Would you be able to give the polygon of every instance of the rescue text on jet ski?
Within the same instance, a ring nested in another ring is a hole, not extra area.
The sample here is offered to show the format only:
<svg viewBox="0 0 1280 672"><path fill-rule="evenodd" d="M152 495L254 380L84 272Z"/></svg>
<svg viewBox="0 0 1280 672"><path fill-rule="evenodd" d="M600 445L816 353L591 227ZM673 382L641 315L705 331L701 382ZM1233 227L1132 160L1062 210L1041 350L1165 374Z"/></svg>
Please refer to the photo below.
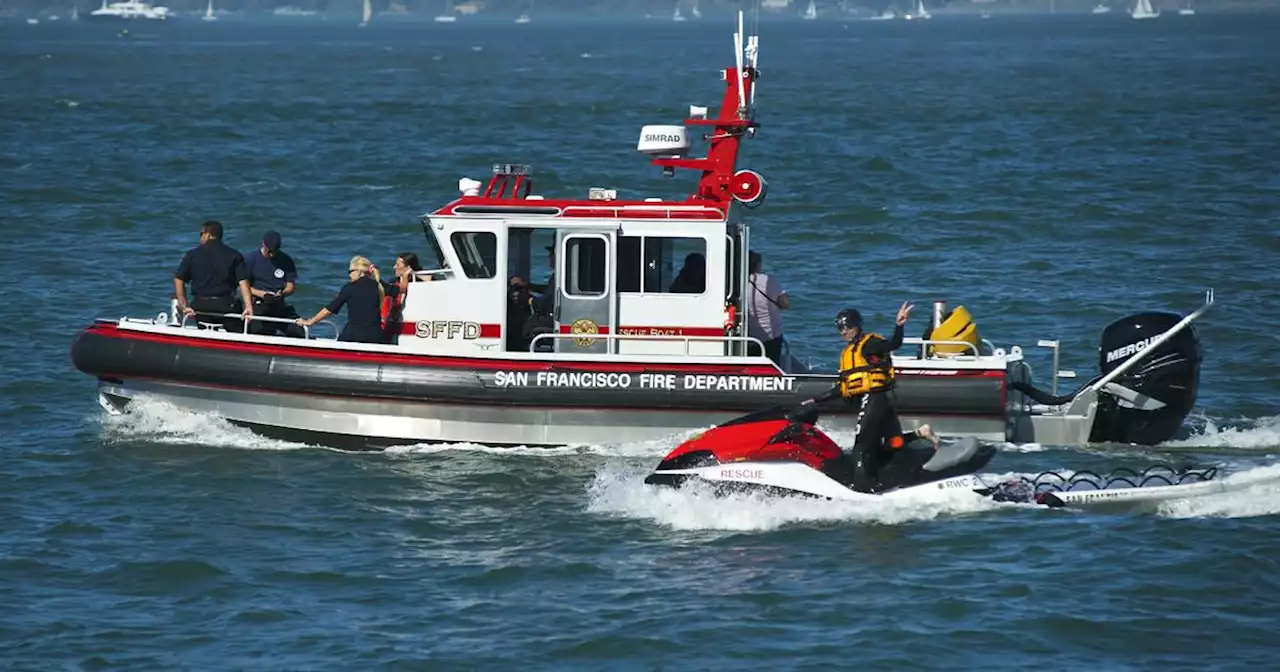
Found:
<svg viewBox="0 0 1280 672"><path fill-rule="evenodd" d="M996 448L970 437L935 447L929 440L917 439L897 450L884 452L890 458L879 467L878 487L868 493L853 490L853 480L839 446L815 425L818 413L812 410L803 418L791 418L781 406L775 406L740 417L694 436L671 451L645 480L645 484L679 488L694 484L709 486L712 494L719 496L760 493L778 496L800 496L838 500L896 499L965 490L999 502L1034 504L1053 508L1165 501L1226 491L1233 486L1218 478L1218 469L1176 469L1159 464L1140 471L1121 469L1106 475L1084 471L1065 476L1058 472L1045 472L1031 478L1018 476L989 486L977 472L991 461Z"/></svg>
<svg viewBox="0 0 1280 672"><path fill-rule="evenodd" d="M764 202L768 185L759 173L738 167L740 145L757 134L758 37L746 35L739 13L733 66L718 71L724 86L718 111L691 105L684 125L643 126L636 149L669 176L685 170L698 175L687 198L620 197L617 189L591 187L583 199L537 195L529 166L498 162L487 185L463 177L457 198L421 217L427 264L403 296L402 320L388 324L389 343L357 343L226 331L217 316L186 317L174 307L152 318L99 319L76 336L70 352L74 366L97 380L99 402L109 413L125 412L136 400L157 399L184 410L215 415L269 436L356 450L433 441L535 446L660 440L774 404L793 405L831 388L835 370L812 367L787 348L775 363L747 332L751 314L749 264L752 242L746 214ZM1114 321L1101 334L1098 376L1068 395L1060 393L1057 340L1039 342L1053 351L1051 375L1037 388L1021 346L999 347L979 335L977 322L964 306L936 302L925 332L894 354L896 407L906 430L928 423L938 435L1061 445L1112 442L1155 444L1173 437L1196 402L1201 360L1200 343L1192 324L1210 305L1191 313L1142 312ZM832 428L852 428L854 418L837 402L822 407ZM701 258L702 274L681 286L681 262ZM704 128L705 155L693 157L689 128ZM529 295L546 278L544 309Z"/></svg>

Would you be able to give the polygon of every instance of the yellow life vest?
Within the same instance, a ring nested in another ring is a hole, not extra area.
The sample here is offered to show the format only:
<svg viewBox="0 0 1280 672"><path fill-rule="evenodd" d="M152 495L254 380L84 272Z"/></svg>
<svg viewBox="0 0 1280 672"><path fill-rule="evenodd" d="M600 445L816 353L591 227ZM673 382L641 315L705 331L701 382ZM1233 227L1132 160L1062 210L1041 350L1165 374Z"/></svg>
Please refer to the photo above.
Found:
<svg viewBox="0 0 1280 672"><path fill-rule="evenodd" d="M842 396L849 398L856 397L871 392L887 389L891 386L894 379L894 373L890 356L886 353L884 362L877 365L871 365L861 350L871 338L883 338L876 334L864 334L856 341L851 343L843 350L840 360L840 388Z"/></svg>

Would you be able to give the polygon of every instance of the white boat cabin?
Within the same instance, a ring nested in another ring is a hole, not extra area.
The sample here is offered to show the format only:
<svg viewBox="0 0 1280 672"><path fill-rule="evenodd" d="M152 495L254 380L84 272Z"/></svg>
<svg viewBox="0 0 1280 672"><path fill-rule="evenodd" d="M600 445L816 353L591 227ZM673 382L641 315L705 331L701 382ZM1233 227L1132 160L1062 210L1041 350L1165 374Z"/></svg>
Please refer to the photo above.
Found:
<svg viewBox="0 0 1280 672"><path fill-rule="evenodd" d="M733 319L747 283L748 228L735 220L739 209L729 204L616 199L616 191L593 188L585 200L549 200L532 193L532 182L524 166L498 165L484 193L476 180L460 180L461 197L421 219L432 250L422 262L433 267L420 273L433 281L409 283L398 347L418 353L494 356L500 352L533 352L742 356L746 354L745 314Z"/></svg>

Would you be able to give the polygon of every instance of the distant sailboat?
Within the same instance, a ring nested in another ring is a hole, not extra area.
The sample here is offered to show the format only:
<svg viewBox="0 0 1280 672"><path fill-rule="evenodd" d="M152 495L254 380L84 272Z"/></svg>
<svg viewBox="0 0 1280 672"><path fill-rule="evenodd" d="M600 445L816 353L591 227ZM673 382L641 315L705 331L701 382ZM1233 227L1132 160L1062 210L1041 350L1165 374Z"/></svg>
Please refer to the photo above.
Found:
<svg viewBox="0 0 1280 672"><path fill-rule="evenodd" d="M209 0L207 7L206 13L202 17L202 21L216 21L217 17L214 12L214 7L213 0Z"/></svg>
<svg viewBox="0 0 1280 672"><path fill-rule="evenodd" d="M443 14L434 17L434 21L438 23L452 23L457 22L452 0L447 0L445 11Z"/></svg>
<svg viewBox="0 0 1280 672"><path fill-rule="evenodd" d="M1184 16L1188 16L1195 15L1194 0L1187 0L1187 6L1184 8L1178 10L1178 14Z"/></svg>
<svg viewBox="0 0 1280 672"><path fill-rule="evenodd" d="M359 27L364 27L368 25L372 16L372 0L363 0L362 19Z"/></svg>
<svg viewBox="0 0 1280 672"><path fill-rule="evenodd" d="M817 16L815 0L810 0L805 10L802 14L801 17L806 20L813 20L817 18Z"/></svg>
<svg viewBox="0 0 1280 672"><path fill-rule="evenodd" d="M1159 16L1161 12L1153 10L1150 0L1138 0L1130 14L1133 19L1146 19L1155 18Z"/></svg>
<svg viewBox="0 0 1280 672"><path fill-rule="evenodd" d="M1096 15L1111 13L1111 7L1107 5L1100 3L1094 7L1091 11L1092 14L1098 14Z"/></svg>
<svg viewBox="0 0 1280 672"><path fill-rule="evenodd" d="M533 0L529 0L528 4L523 12L519 15L515 21L518 24L527 24L531 22L531 18L530 14L532 10Z"/></svg>
<svg viewBox="0 0 1280 672"><path fill-rule="evenodd" d="M698 6L698 0L693 0L691 10L691 14L694 19L701 18L702 15Z"/></svg>
<svg viewBox="0 0 1280 672"><path fill-rule="evenodd" d="M677 0L677 4L676 4L672 18L673 22L683 22L686 20L682 13L680 8L680 4L681 0Z"/></svg>
<svg viewBox="0 0 1280 672"><path fill-rule="evenodd" d="M918 20L926 20L931 19L931 14L926 9L923 4L923 0L917 0L917 5L914 13L908 13L904 15L904 19L909 20L917 19Z"/></svg>

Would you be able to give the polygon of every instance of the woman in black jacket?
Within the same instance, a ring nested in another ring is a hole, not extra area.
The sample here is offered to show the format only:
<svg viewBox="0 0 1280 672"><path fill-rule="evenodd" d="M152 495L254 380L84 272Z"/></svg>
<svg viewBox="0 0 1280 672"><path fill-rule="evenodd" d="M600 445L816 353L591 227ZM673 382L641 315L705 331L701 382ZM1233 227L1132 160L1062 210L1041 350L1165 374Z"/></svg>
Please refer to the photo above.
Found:
<svg viewBox="0 0 1280 672"><path fill-rule="evenodd" d="M348 308L348 320L339 337L340 341L371 343L387 343L381 320L381 308L385 290L378 271L366 257L356 256L351 259L349 266L349 281L328 305L311 318L296 320L297 324L309 327L321 320L338 313L344 305Z"/></svg>

